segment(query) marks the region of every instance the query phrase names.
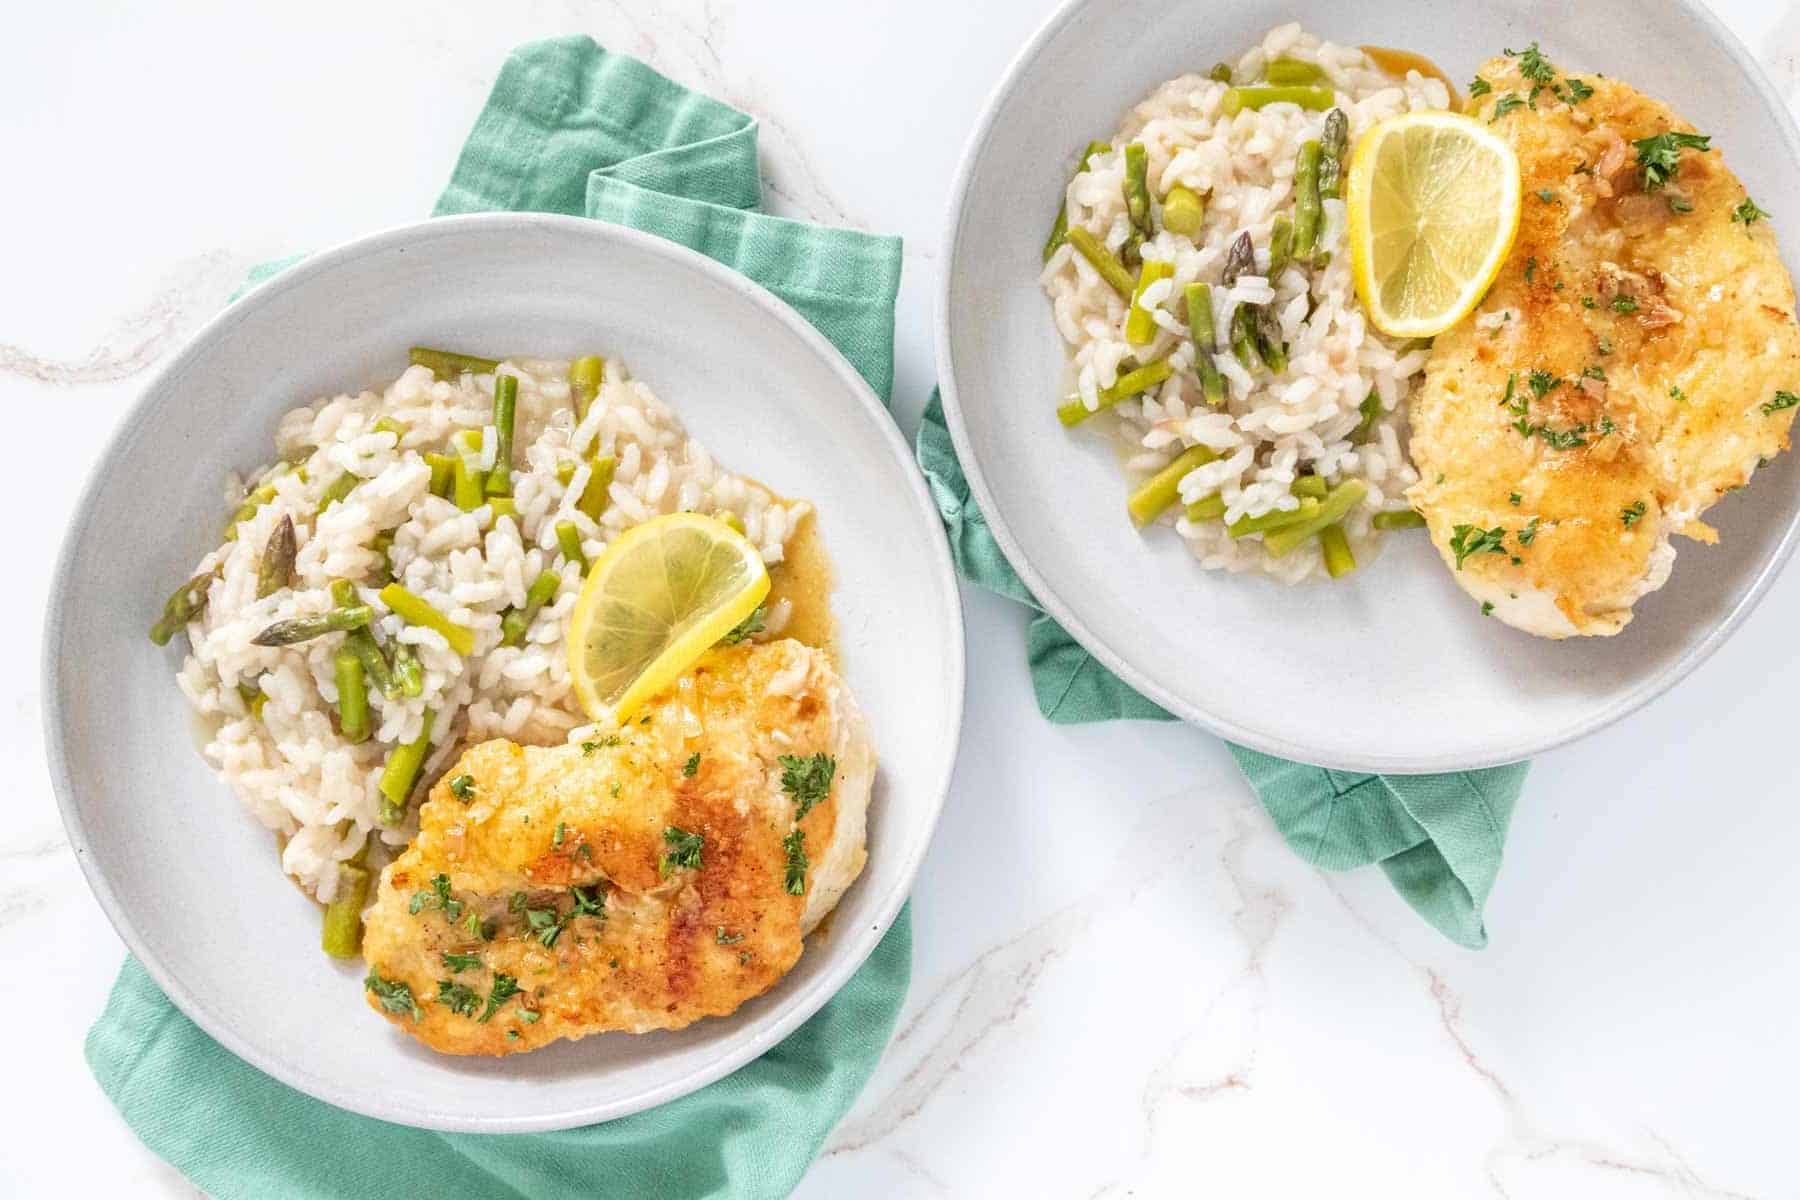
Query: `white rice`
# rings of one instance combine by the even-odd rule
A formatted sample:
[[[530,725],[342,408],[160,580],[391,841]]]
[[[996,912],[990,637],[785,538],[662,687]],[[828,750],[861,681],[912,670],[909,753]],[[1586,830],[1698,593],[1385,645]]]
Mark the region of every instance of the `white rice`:
[[[191,648],[178,682],[211,734],[202,751],[257,819],[284,837],[283,868],[322,901],[337,889],[337,863],[355,854],[372,832],[402,846],[414,830],[379,826],[377,781],[391,747],[417,738],[427,708],[436,714],[423,780],[431,778],[464,743],[502,736],[533,743],[560,743],[587,721],[571,693],[563,631],[581,584],[580,567],[559,554],[556,523],[574,521],[589,561],[626,528],[674,510],[735,515],[768,564],[779,563],[807,504],[783,501],[752,481],[723,470],[650,390],[609,360],[605,383],[583,421],[575,423],[565,361],[517,361],[498,369],[518,377],[513,488],[518,514],[497,518],[486,504],[468,513],[430,492],[426,453],[440,453],[458,430],[482,430],[482,458],[491,466],[498,449],[492,422],[493,375],[441,381],[424,367],[412,367],[384,389],[322,400],[286,413],[277,427],[276,463],[251,473],[251,483],[273,482],[276,496],[236,527],[236,535],[198,562],[195,574],[216,572],[204,614],[186,628]],[[330,585],[341,578],[356,581],[380,642],[412,644],[425,670],[422,695],[393,701],[369,688],[373,737],[357,745],[335,729],[334,657],[343,635],[331,634],[289,647],[258,647],[250,640],[272,622],[331,609]],[[397,581],[476,634],[472,654],[459,657],[437,631],[406,624],[379,602],[377,533],[392,530],[389,558]],[[257,600],[257,560],[282,516],[292,517],[299,538],[294,586]],[[501,615],[524,602],[530,582],[547,570],[563,581],[518,646],[501,646]],[[606,509],[597,524],[575,507],[590,474],[587,460],[609,454],[617,463]],[[325,489],[346,470],[361,481],[345,499],[317,513]],[[249,486],[233,479],[225,497],[229,512],[243,501]],[[261,716],[253,716],[239,685],[262,692]],[[403,436],[374,430],[383,416],[403,424]],[[787,611],[779,605],[769,613],[769,634],[777,633]],[[579,462],[566,486],[556,478],[559,465]]]
[[[1153,198],[1180,184],[1205,197],[1206,217],[1197,239],[1162,230],[1142,245],[1142,257],[1174,264],[1173,279],[1145,291],[1158,331],[1150,346],[1130,346],[1123,331],[1128,306],[1069,245],[1063,245],[1047,260],[1040,278],[1071,354],[1072,392],[1090,408],[1130,365],[1167,357],[1176,371],[1165,384],[1115,405],[1113,422],[1133,486],[1190,447],[1204,444],[1221,457],[1183,477],[1179,491],[1184,504],[1218,492],[1226,505],[1224,520],[1189,521],[1178,504],[1163,515],[1206,569],[1264,572],[1290,584],[1325,575],[1316,538],[1279,560],[1265,554],[1260,534],[1231,539],[1226,523],[1295,505],[1290,488],[1299,474],[1319,474],[1329,485],[1360,478],[1369,493],[1343,524],[1359,565],[1375,557],[1382,535],[1369,523],[1376,512],[1405,510],[1404,490],[1418,478],[1403,450],[1406,397],[1424,368],[1426,351],[1382,336],[1367,325],[1352,287],[1343,201],[1325,200],[1320,248],[1331,256],[1323,269],[1287,268],[1277,280],[1246,273],[1230,288],[1219,286],[1228,245],[1247,230],[1256,244],[1258,269],[1267,272],[1272,221],[1292,208],[1294,163],[1302,142],[1320,137],[1326,115],[1283,103],[1226,117],[1220,107],[1227,85],[1196,74],[1166,82],[1131,110],[1105,152],[1072,178],[1065,197],[1069,224],[1086,227],[1116,253],[1131,230],[1123,194],[1124,147],[1133,140],[1145,145]],[[1350,145],[1372,124],[1401,112],[1449,107],[1444,83],[1414,71],[1396,82],[1358,49],[1321,41],[1291,24],[1276,28],[1237,62],[1234,78],[1257,79],[1268,59],[1286,56],[1322,66],[1349,123]],[[1244,303],[1270,306],[1287,343],[1288,367],[1280,375],[1246,371],[1228,351],[1230,314]],[[1206,405],[1193,369],[1196,349],[1187,331],[1183,288],[1194,281],[1212,283],[1219,368],[1229,391],[1221,409]],[[1363,437],[1354,437],[1370,389],[1379,394],[1382,412]]]

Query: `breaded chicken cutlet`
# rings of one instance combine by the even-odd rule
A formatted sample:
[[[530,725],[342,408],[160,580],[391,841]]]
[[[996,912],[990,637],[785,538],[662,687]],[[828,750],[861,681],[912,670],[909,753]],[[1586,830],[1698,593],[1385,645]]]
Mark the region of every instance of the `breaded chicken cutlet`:
[[[1709,141],[1663,104],[1614,79],[1564,74],[1534,50],[1488,61],[1473,114],[1509,141],[1521,162],[1524,207],[1517,242],[1476,314],[1436,340],[1424,383],[1411,401],[1411,453],[1422,480],[1407,493],[1457,582],[1509,625],[1541,636],[1612,635],[1626,626],[1636,601],[1667,581],[1675,556],[1670,534],[1716,542],[1701,514],[1786,446],[1800,384],[1800,340],[1794,290],[1765,217]]]

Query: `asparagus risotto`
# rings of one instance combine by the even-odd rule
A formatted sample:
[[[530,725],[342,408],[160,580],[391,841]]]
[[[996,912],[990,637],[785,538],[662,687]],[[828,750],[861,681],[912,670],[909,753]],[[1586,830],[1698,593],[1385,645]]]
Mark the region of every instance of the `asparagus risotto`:
[[[1375,556],[1384,530],[1417,522],[1403,496],[1417,477],[1402,448],[1406,399],[1429,357],[1426,346],[1386,338],[1367,324],[1352,287],[1343,187],[1349,146],[1372,124],[1405,111],[1449,108],[1452,95],[1442,79],[1413,70],[1391,75],[1363,49],[1333,45],[1288,24],[1272,31],[1237,61],[1164,83],[1132,109],[1110,141],[1093,143],[1081,155],[1046,250],[1041,280],[1071,355],[1072,387],[1058,414],[1066,425],[1112,425],[1133,490],[1128,506],[1135,523],[1170,526],[1205,568],[1262,571],[1289,583],[1346,572]]]
[[[209,731],[203,752],[258,820],[281,835],[283,868],[321,902],[334,899],[343,861],[359,860],[377,840],[398,848],[412,837],[409,797],[466,743],[500,736],[527,743],[562,743],[587,721],[571,690],[563,636],[588,563],[624,530],[677,509],[715,515],[743,532],[768,564],[779,563],[808,508],[721,469],[649,387],[601,360],[493,362],[415,350],[414,365],[382,389],[324,399],[286,413],[276,432],[273,463],[229,484],[225,535],[171,600],[152,636],[161,642],[184,630],[192,644],[178,680]],[[788,622],[788,604],[778,600],[756,616],[771,637]]]

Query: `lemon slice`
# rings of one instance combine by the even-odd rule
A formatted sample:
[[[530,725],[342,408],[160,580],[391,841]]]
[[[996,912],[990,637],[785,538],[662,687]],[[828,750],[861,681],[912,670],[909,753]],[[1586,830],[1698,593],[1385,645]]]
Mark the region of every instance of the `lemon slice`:
[[[592,565],[572,614],[567,641],[571,681],[584,711],[597,722],[609,717],[623,723],[644,700],[669,684],[758,607],[770,590],[770,581],[758,550],[741,534],[714,517],[684,512],[662,516],[628,530],[613,541]]]
[[[1355,288],[1375,327],[1394,337],[1432,337],[1452,327],[1476,306],[1504,264],[1517,232],[1521,200],[1520,168],[1509,144],[1478,121],[1450,112],[1424,111],[1404,114],[1379,123],[1362,136],[1354,151],[1347,182],[1348,231]]]

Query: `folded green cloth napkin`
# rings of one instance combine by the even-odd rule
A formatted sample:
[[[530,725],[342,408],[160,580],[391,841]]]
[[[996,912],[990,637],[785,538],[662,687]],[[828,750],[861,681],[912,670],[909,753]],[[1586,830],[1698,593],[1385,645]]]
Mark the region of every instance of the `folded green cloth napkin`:
[[[388,1124],[333,1108],[267,1077],[221,1048],[172,1006],[136,962],[128,960],[86,1044],[88,1061],[102,1087],[148,1146],[215,1197],[777,1197],[790,1192],[867,1080],[887,1043],[910,979],[910,915],[904,909],[866,964],[823,1009],[769,1053],[706,1089],[649,1111],[592,1127],[535,1135],[445,1135]],[[466,145],[436,213],[519,208],[567,213],[623,223],[678,241],[736,268],[782,297],[832,340],[884,398],[891,383],[894,304],[902,262],[899,239],[821,228],[760,214],[755,122],[744,114],[680,87],[641,63],[576,37],[529,44],[508,59]]]
[[[1312,864],[1332,871],[1379,864],[1401,896],[1435,928],[1462,946],[1480,949],[1487,941],[1482,912],[1500,865],[1507,826],[1529,764],[1431,775],[1367,775],[1302,765],[1231,744],[1231,751],[1289,846]],[[1169,720],[1171,715],[1127,686],[1091,656],[1041,609],[1008,563],[973,500],[944,421],[940,399],[934,393],[917,437],[916,452],[945,524],[956,566],[963,577],[1037,610],[1027,635],[1031,676],[1040,711],[1055,723],[1077,723],[1124,718]]]

